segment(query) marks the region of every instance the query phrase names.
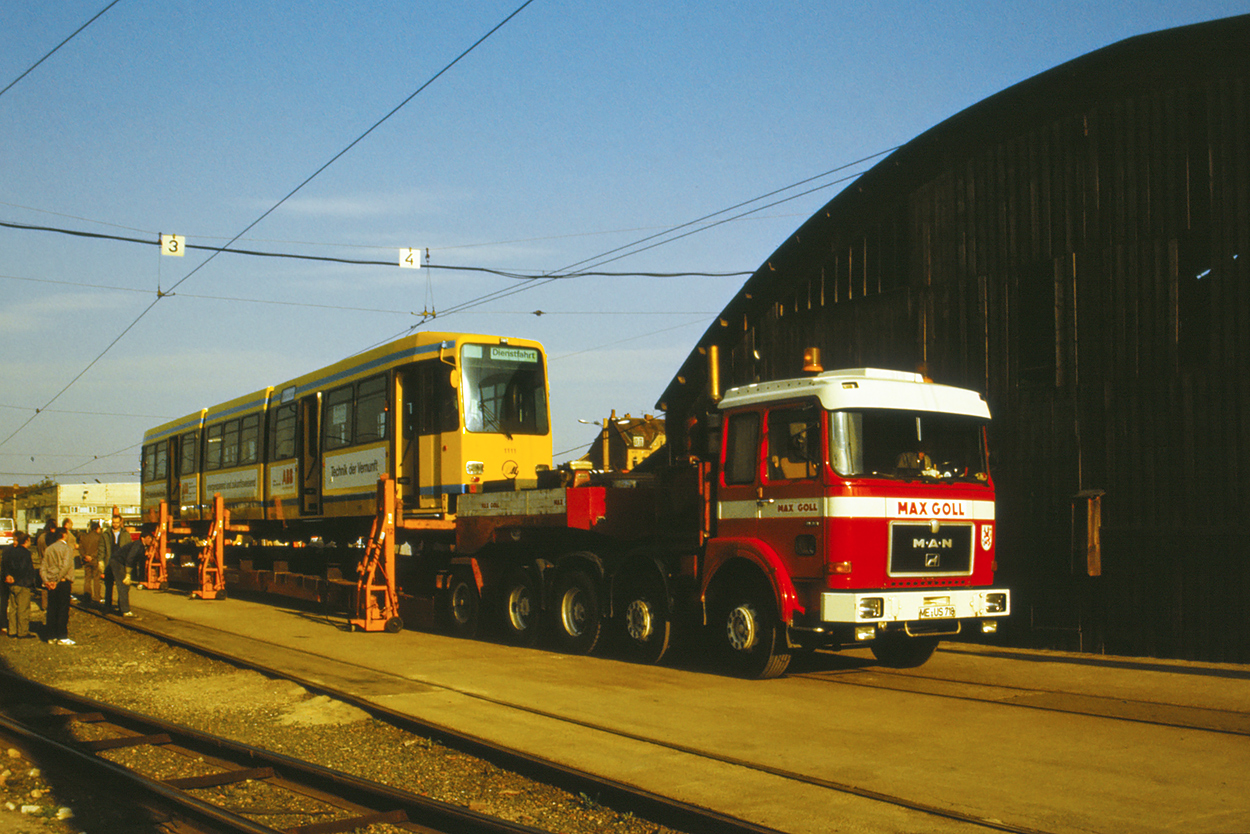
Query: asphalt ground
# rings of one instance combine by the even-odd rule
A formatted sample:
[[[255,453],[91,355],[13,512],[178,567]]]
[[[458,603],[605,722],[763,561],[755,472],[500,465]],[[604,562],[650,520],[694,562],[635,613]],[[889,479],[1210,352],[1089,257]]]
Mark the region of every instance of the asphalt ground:
[[[351,632],[345,620],[277,603],[233,599],[204,601],[173,590],[131,592],[137,623],[186,643],[244,658],[432,723],[786,832],[992,831],[997,820],[1006,830],[1053,832],[1250,832],[1250,667],[1020,650],[946,642],[924,668],[901,674],[876,667],[865,650],[797,659],[787,676],[773,681],[741,681],[692,664],[645,666],[607,658],[574,656],[409,630],[395,634]],[[953,811],[954,818],[931,814],[926,808]]]

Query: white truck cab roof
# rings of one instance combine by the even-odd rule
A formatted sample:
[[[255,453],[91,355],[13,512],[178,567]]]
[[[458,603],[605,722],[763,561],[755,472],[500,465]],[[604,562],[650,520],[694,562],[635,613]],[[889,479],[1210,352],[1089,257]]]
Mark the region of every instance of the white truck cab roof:
[[[811,397],[817,398],[826,410],[892,409],[957,414],[990,419],[989,409],[980,394],[971,390],[933,383],[920,374],[873,368],[858,368],[827,371],[809,377],[756,383],[729,388],[718,406],[723,409]]]

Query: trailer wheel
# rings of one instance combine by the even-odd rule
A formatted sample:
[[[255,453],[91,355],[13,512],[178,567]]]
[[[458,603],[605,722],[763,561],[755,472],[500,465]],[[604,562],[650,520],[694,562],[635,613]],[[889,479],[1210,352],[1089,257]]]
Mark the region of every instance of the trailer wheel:
[[[881,665],[892,668],[913,668],[921,666],[930,659],[939,643],[939,637],[908,637],[899,635],[885,634],[871,642],[871,651]]]
[[[726,594],[719,609],[720,617],[712,623],[714,628],[719,628],[722,654],[728,667],[739,676],[758,679],[772,679],[784,673],[792,657],[785,643],[784,629],[775,613],[773,602],[757,589],[749,587],[734,587]]]
[[[502,604],[502,623],[507,642],[520,646],[531,646],[535,644],[538,636],[540,620],[540,601],[537,584],[531,571],[525,568],[517,567],[508,574],[503,587]]]
[[[475,637],[478,628],[480,603],[478,590],[471,574],[466,571],[457,569],[450,574],[448,586],[443,593],[441,601],[440,612],[445,631],[453,636],[466,637]]]
[[[601,609],[597,584],[593,578],[579,568],[562,572],[556,581],[554,595],[554,638],[559,649],[572,654],[589,654],[597,644],[601,631]]]
[[[667,596],[661,580],[655,578],[630,581],[621,596],[620,632],[624,640],[625,653],[634,661],[651,664],[658,663],[666,653],[671,640],[671,620]]]

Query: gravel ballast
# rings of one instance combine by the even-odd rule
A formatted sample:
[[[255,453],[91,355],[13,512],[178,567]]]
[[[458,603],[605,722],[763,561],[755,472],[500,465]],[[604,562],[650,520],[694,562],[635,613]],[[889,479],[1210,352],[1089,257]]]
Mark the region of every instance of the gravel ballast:
[[[71,646],[0,636],[0,663],[22,677],[138,712],[515,822],[554,832],[628,834],[667,834],[672,830],[630,814],[603,807],[592,797],[580,796],[520,777],[483,760],[387,724],[350,705],[308,691],[294,683],[269,678],[167,643],[75,605],[70,624]],[[9,774],[0,780],[0,834],[27,834],[159,830],[123,825],[125,811],[116,798],[91,793],[90,786],[66,784],[46,775],[55,768],[31,761],[15,747],[0,742],[0,772]],[[32,631],[43,635],[42,612],[32,605]],[[160,778],[189,774],[171,772],[177,763],[161,769]],[[114,759],[142,771],[144,765]]]

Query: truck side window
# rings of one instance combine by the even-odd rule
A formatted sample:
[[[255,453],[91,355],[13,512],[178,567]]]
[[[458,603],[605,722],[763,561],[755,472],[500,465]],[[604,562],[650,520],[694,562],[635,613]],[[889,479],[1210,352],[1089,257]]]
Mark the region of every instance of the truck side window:
[[[771,410],[768,415],[768,479],[775,480],[809,479],[819,476],[821,457],[820,411],[815,405],[805,406]]]
[[[730,415],[727,424],[723,476],[726,484],[752,484],[755,480],[757,467],[760,419],[759,412],[744,412]]]

